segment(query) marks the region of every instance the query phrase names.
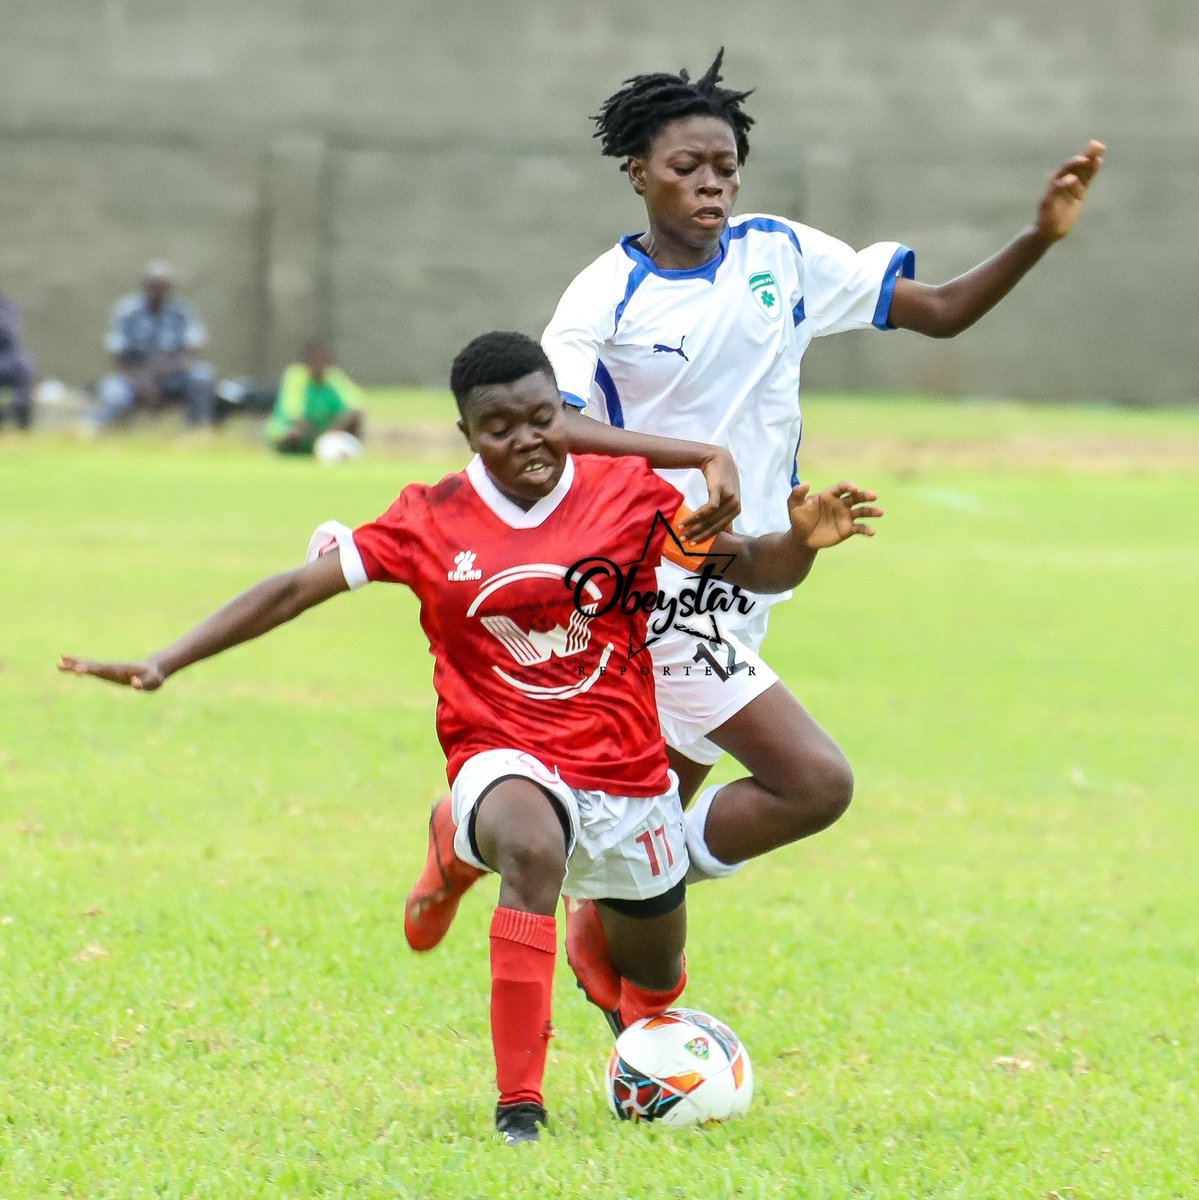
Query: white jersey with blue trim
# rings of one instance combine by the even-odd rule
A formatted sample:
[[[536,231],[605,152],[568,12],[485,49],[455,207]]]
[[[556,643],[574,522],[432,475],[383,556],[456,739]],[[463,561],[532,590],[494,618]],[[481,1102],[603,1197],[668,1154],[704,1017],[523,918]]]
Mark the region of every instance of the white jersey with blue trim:
[[[715,258],[690,270],[661,270],[636,244],[640,235],[629,235],[583,270],[567,288],[541,340],[565,399],[600,420],[638,432],[710,443],[728,448],[738,465],[742,483],[742,511],[735,528],[751,537],[788,528],[787,498],[794,481],[802,423],[799,400],[801,358],[813,337],[872,326],[886,330],[895,280],[914,274],[914,252],[897,242],[878,243],[860,251],[818,230],[777,217],[751,214],[730,220]],[[663,471],[694,509],[706,500],[705,482],[696,471]]]

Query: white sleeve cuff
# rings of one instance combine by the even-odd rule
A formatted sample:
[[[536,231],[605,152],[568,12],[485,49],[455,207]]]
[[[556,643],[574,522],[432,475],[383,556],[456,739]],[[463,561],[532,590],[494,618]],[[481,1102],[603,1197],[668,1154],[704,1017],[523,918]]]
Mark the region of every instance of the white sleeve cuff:
[[[336,548],[345,581],[351,590],[357,590],[370,582],[350,528],[338,521],[327,521],[320,525],[313,533],[310,539],[305,560],[306,564],[314,561]]]

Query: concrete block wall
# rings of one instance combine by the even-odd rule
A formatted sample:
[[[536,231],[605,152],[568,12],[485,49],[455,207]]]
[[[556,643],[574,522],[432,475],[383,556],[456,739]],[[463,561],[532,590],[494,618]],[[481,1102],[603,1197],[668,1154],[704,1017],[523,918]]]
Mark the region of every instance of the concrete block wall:
[[[903,335],[848,334],[817,345],[808,357],[807,387],[1107,399],[1144,403],[1199,401],[1199,357],[1192,347],[1199,260],[1199,9],[1189,0],[1150,0],[1136,7],[1107,0],[845,3],[600,0],[587,6],[537,0],[499,0],[471,5],[385,0],[156,3],[152,0],[0,0],[0,287],[19,301],[44,372],[78,383],[106,369],[100,341],[109,308],[153,254],[173,258],[212,332],[212,356],[222,374],[277,372],[311,330],[333,335],[347,367],[367,383],[442,384],[453,351],[479,330],[502,325],[539,332],[568,278],[622,233],[643,227],[641,209],[615,164],[598,157],[587,117],[627,74],[653,69],[702,68],[723,42],[729,83],[758,88],[748,107],[757,120],[739,207],[796,217],[858,244],[895,237],[917,248],[920,277],[937,282],[970,267],[1027,223],[1051,168],[1096,135],[1110,143],[1109,161],[1080,226],[988,320],[949,344]]]

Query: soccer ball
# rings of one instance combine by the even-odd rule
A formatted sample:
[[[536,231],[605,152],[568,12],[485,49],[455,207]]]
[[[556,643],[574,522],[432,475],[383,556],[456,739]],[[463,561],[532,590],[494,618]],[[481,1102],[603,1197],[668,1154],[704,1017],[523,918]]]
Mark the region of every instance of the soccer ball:
[[[675,1127],[701,1123],[726,1121],[747,1111],[753,1096],[753,1073],[750,1059],[740,1040],[727,1025],[705,1012],[677,1007],[657,1016],[635,1022],[619,1035],[610,1057],[606,1074],[606,1092],[610,1109],[621,1120],[656,1121]]]
[[[314,457],[320,462],[326,465],[334,465],[359,458],[362,453],[362,444],[359,439],[347,431],[333,430],[321,434],[316,440],[313,449]]]

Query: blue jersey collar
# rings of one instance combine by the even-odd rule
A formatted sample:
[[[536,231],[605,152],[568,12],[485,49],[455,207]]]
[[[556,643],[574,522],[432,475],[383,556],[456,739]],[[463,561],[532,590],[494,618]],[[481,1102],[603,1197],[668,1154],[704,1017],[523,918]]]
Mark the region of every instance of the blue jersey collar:
[[[730,237],[730,227],[727,223],[721,236],[718,250],[714,257],[701,265],[693,268],[677,270],[670,270],[659,267],[636,243],[645,233],[630,234],[621,238],[620,244],[626,255],[648,272],[667,280],[681,280],[702,279],[713,283],[719,268],[726,256]]]

